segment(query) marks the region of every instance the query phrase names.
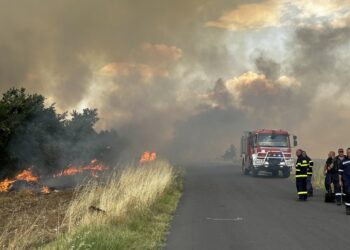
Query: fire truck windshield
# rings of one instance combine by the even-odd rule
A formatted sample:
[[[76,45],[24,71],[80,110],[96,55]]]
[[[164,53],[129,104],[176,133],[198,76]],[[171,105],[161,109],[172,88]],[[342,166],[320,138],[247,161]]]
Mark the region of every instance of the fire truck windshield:
[[[259,146],[262,147],[290,147],[289,135],[273,134],[257,134],[257,141]]]

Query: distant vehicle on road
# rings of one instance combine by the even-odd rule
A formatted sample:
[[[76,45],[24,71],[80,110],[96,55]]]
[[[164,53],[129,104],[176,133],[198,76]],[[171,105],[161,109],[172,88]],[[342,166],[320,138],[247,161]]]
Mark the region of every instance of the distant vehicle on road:
[[[250,131],[245,131],[241,139],[241,147],[242,169],[244,175],[252,174],[252,176],[258,176],[260,171],[270,172],[273,176],[277,176],[281,171],[282,176],[286,178],[290,176],[290,173],[294,164],[294,160],[292,156],[292,151],[291,138],[293,141],[293,146],[297,147],[297,136],[288,134],[290,132],[283,130],[262,129],[258,130]]]

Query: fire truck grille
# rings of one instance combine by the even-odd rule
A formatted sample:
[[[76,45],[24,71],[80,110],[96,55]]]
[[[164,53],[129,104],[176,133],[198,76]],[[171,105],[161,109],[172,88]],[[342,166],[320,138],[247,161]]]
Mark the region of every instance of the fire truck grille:
[[[281,161],[281,159],[268,159],[269,165],[272,166],[279,165]]]

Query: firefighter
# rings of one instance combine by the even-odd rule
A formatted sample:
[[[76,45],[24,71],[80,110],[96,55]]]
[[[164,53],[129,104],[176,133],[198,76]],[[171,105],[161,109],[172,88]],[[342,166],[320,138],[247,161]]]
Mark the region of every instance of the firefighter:
[[[346,157],[345,157],[340,166],[338,171],[339,173],[339,183],[340,187],[342,187],[345,194],[345,200],[346,212],[349,216],[350,214],[350,148],[348,148]]]
[[[307,175],[307,186],[308,196],[311,197],[313,196],[313,188],[312,184],[313,168],[314,164],[311,158],[307,155],[306,151],[302,151],[304,152],[302,154],[304,158],[306,158],[308,164]]]
[[[342,203],[342,193],[341,188],[339,184],[339,178],[338,171],[345,157],[344,153],[344,149],[340,148],[339,150],[338,148],[338,154],[335,158],[333,163],[334,175],[334,188],[336,204],[339,205],[343,204]]]
[[[340,193],[339,181],[338,174],[338,170],[335,164],[336,159],[334,151],[330,151],[328,155],[328,158],[325,165],[325,188],[327,192],[326,197],[331,197],[331,200],[327,201],[330,202],[330,201],[334,202],[334,196],[331,185],[333,184],[334,188],[334,193]],[[340,199],[338,200],[341,200],[341,196]]]
[[[346,214],[349,215],[350,215],[350,148],[347,149],[347,154],[343,161],[342,162],[338,171],[339,173],[339,185],[342,187],[345,194],[345,200]]]
[[[300,201],[306,201],[308,196],[307,187],[307,175],[308,165],[308,161],[302,154],[303,151],[299,148],[296,152],[297,159],[296,166],[296,172],[295,177],[296,175],[296,181],[297,193]]]

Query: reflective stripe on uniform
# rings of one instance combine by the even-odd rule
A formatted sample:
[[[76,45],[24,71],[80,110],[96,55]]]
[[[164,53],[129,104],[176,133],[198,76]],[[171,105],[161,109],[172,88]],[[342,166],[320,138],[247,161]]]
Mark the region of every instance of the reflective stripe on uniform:
[[[337,193],[334,195],[338,196],[342,196],[342,193]]]
[[[303,177],[307,177],[306,173],[305,175],[296,175],[296,178]]]
[[[341,169],[337,170],[340,172],[344,172],[345,171]]]
[[[344,160],[343,165],[350,163],[350,161],[345,161]]]
[[[300,169],[296,169],[297,172],[302,171]]]
[[[296,193],[299,195],[305,194],[308,194],[308,192],[306,191],[303,191],[301,192]],[[350,205],[350,204],[349,203],[349,205]]]
[[[350,203],[345,203],[346,206],[350,206]]]
[[[310,165],[308,164],[302,164],[299,166],[304,167],[308,167]]]

